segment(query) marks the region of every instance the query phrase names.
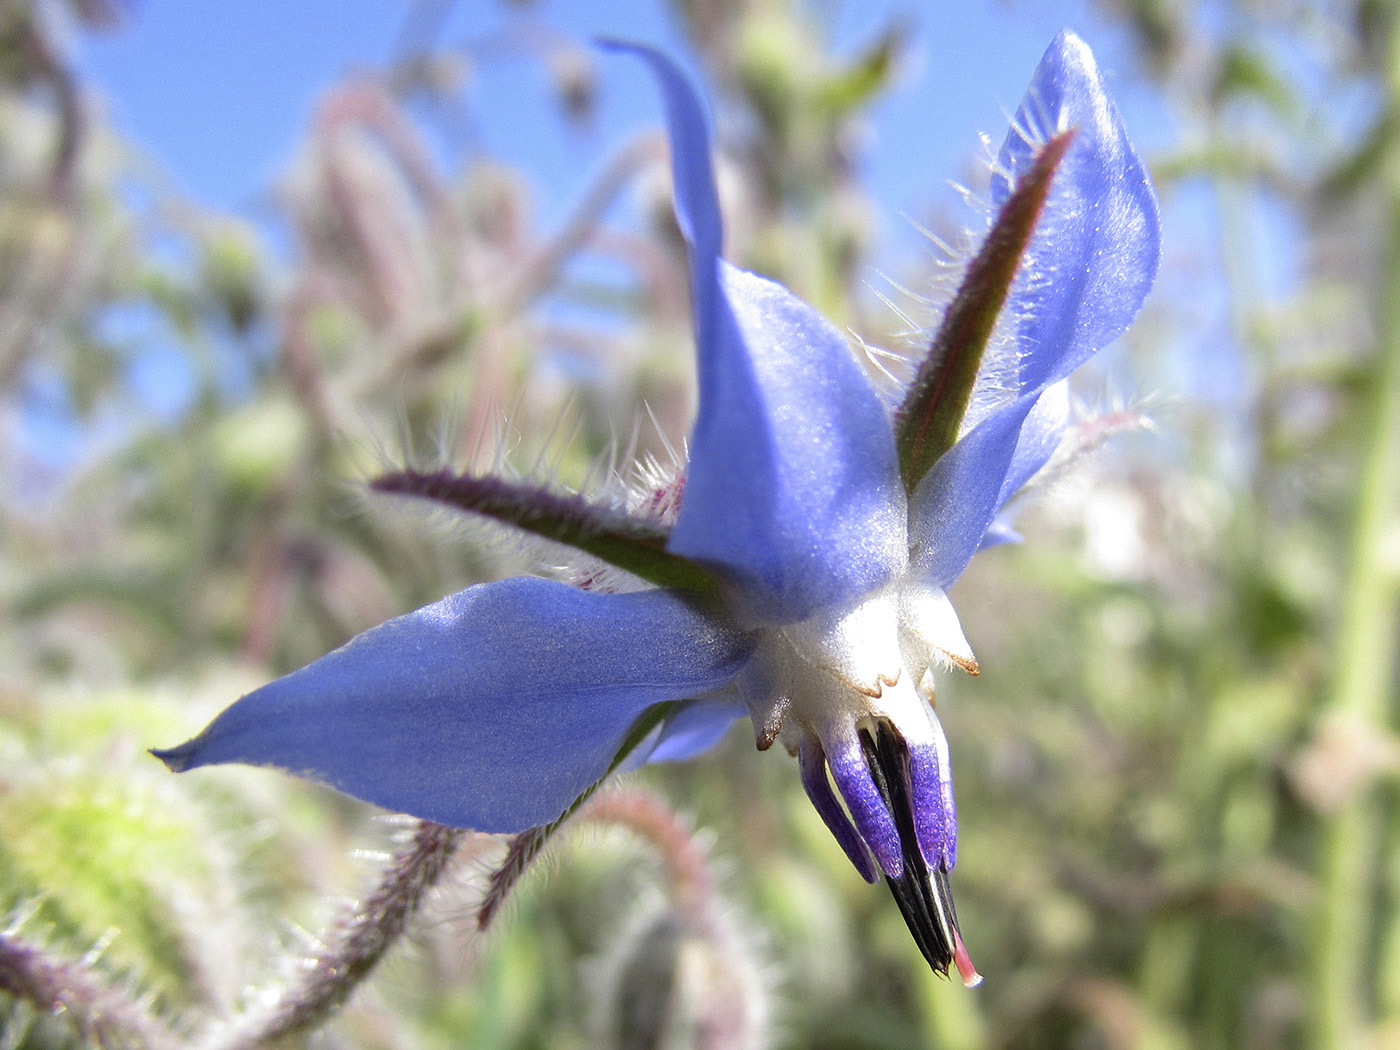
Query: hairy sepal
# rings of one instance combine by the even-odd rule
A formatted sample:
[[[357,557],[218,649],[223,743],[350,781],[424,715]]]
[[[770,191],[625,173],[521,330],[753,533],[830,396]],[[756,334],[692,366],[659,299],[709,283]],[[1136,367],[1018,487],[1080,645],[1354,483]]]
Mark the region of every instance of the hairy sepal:
[[[1063,132],[1046,143],[999,212],[987,236],[968,270],[896,415],[896,440],[903,483],[911,493],[939,457],[956,443],[988,343],[1049,194],[1053,176],[1073,140],[1074,131]]]
[[[496,477],[436,472],[401,471],[384,475],[370,482],[373,491],[419,497],[508,524],[523,531],[571,547],[658,586],[712,596],[719,594],[715,579],[706,569],[681,555],[665,550],[670,530],[654,523],[641,521],[578,496],[557,493],[537,485],[523,484]]]

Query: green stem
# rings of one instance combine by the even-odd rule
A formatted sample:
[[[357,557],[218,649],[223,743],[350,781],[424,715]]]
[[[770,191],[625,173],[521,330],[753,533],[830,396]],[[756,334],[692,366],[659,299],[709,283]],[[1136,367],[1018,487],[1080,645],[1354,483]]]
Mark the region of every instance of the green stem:
[[[1396,521],[1400,498],[1400,170],[1391,165],[1385,218],[1389,239],[1380,349],[1371,375],[1369,444],[1359,483],[1348,575],[1345,583],[1335,655],[1333,690],[1325,715],[1379,733],[1387,730],[1398,617],[1396,575],[1383,561],[1386,532]],[[1335,815],[1324,832],[1316,948],[1314,1043],[1323,1050],[1342,1050],[1364,1044],[1368,1021],[1376,878],[1382,826],[1379,800],[1374,791],[1362,791]],[[1392,96],[1400,100],[1400,85],[1392,84]]]

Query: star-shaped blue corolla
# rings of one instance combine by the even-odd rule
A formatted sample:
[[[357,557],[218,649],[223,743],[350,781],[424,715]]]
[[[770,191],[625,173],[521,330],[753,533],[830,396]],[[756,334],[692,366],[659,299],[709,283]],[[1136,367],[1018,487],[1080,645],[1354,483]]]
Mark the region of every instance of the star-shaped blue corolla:
[[[804,789],[854,865],[869,881],[885,877],[929,965],[979,979],[963,946],[947,881],[956,861],[956,822],[947,743],[932,704],[931,667],[977,667],[946,593],[978,550],[1000,539],[1004,504],[1050,459],[1067,425],[1066,377],[1130,324],[1155,276],[1160,246],[1154,192],[1084,42],[1065,31],[1048,48],[993,168],[991,228],[900,404],[890,409],[838,330],[780,284],[738,269],[721,258],[722,230],[703,106],[687,80],[665,56],[639,45],[609,44],[644,61],[663,91],[671,147],[676,217],[688,243],[700,400],[674,522],[498,478],[406,473],[379,480],[378,488],[442,500],[568,544],[620,570],[608,591],[539,578],[514,578],[472,587],[365,632],[323,658],[238,700],[189,743],[157,754],[175,771],[230,761],[278,767],[396,811],[482,832],[516,832],[554,822],[623,761],[688,757],[712,745],[737,716],[750,715],[761,750],[779,740],[798,760]]]

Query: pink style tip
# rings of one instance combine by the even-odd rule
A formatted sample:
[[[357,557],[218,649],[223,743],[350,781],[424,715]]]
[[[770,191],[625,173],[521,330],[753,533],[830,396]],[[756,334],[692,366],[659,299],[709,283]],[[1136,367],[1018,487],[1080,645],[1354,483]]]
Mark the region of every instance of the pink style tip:
[[[982,983],[983,977],[977,971],[963,942],[959,933],[954,930],[955,948],[953,961],[965,988],[974,988]]]

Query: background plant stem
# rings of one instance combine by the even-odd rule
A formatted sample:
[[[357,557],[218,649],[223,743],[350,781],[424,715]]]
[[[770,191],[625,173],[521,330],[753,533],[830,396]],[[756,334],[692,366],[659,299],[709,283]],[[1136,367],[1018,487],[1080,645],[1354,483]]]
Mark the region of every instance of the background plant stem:
[[[1395,527],[1400,486],[1400,158],[1393,157],[1385,170],[1385,221],[1388,232],[1388,260],[1382,294],[1380,346],[1370,378],[1372,386],[1369,442],[1358,487],[1348,575],[1345,581],[1335,656],[1333,690],[1324,716],[1366,731],[1385,732],[1393,716],[1388,705],[1398,625],[1396,575],[1385,563],[1386,534]],[[1361,1046],[1368,1023],[1376,869],[1382,827],[1379,797],[1374,790],[1362,790],[1336,814],[1323,836],[1316,961],[1315,1045],[1330,1050]],[[1400,105],[1400,40],[1392,27],[1390,84],[1391,106]]]

